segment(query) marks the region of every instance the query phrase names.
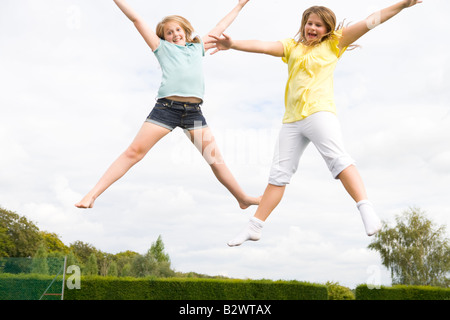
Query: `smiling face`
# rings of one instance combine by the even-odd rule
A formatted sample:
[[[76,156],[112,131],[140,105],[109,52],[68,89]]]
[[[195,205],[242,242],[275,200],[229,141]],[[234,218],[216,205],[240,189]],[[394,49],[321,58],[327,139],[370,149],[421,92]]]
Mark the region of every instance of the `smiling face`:
[[[199,37],[192,38],[194,31],[193,27],[188,20],[181,16],[176,15],[172,15],[164,18],[156,27],[156,33],[160,39],[163,39],[167,41],[177,45],[184,46],[188,43],[199,43],[201,42]]]
[[[333,11],[325,7],[321,6],[314,6],[304,11],[302,18],[301,26],[299,32],[295,35],[298,36],[298,42],[308,46],[314,46],[322,42],[333,36],[333,33],[336,28],[336,17]]]
[[[307,43],[320,42],[323,37],[328,33],[327,28],[324,21],[316,14],[315,13],[311,13],[304,27],[304,38],[306,39]]]
[[[184,30],[178,23],[174,21],[169,21],[171,22],[167,22],[164,26],[164,39],[169,42],[177,45],[184,46],[185,46],[186,42],[186,34]]]

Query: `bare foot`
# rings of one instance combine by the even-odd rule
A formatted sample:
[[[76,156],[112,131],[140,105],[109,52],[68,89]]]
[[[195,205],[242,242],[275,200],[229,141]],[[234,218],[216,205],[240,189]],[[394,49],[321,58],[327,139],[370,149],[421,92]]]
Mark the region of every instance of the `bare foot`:
[[[88,195],[86,195],[81,201],[75,204],[76,207],[79,208],[87,209],[88,208],[93,208],[93,206],[95,201],[95,197]]]
[[[260,202],[262,198],[262,196],[257,197],[253,197],[247,196],[246,198],[241,201],[239,201],[239,205],[241,209],[247,209],[249,206],[254,205],[259,205]]]

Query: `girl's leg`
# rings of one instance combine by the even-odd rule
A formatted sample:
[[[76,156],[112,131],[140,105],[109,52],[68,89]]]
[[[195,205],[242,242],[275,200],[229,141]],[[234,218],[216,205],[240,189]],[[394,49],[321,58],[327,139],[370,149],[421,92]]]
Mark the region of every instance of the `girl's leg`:
[[[264,222],[280,202],[284,194],[286,186],[279,186],[268,184],[268,185],[264,193],[260,203],[255,213],[254,217]]]
[[[246,209],[251,205],[258,205],[260,201],[260,196],[259,198],[248,196],[242,189],[224,162],[211,131],[208,127],[206,127],[189,131],[190,139],[201,153],[210,166],[215,176],[231,193],[236,199],[242,209]]]
[[[79,208],[92,208],[96,198],[106,190],[111,185],[125,174],[129,169],[143,158],[146,154],[159,140],[170,132],[170,130],[149,122],[145,122],[131,144],[109,168],[90,192],[79,202],[75,206]]]
[[[381,230],[381,222],[374,209],[372,204],[369,200],[361,177],[357,169],[353,164],[342,171],[338,176],[344,187],[349,194],[354,200],[360,212],[367,235],[371,236],[375,234]]]
[[[280,132],[274,155],[268,184],[255,214],[250,220],[245,228],[236,236],[228,242],[228,246],[238,246],[247,240],[256,241],[260,239],[263,227],[266,220],[280,202],[284,194],[286,186],[289,183],[292,176],[297,170],[300,158],[310,141],[303,136],[302,133],[303,126],[301,121],[300,123],[284,124]]]
[[[354,165],[353,159],[346,153],[343,142],[340,125],[338,119],[334,114],[327,112],[319,112],[309,117],[310,125],[308,136],[322,155],[334,177],[341,180],[343,186],[356,203],[361,215],[367,234],[370,236],[378,232],[381,227],[381,223],[372,206],[368,199],[363,181],[357,169]]]
[[[227,243],[230,246],[239,246],[244,242],[249,240],[252,241],[256,241],[260,239],[264,223],[267,218],[277,206],[281,200],[283,196],[285,190],[285,186],[277,186],[270,184],[268,184],[257,210],[254,216],[250,220],[246,228],[241,231],[240,233]]]
[[[368,198],[363,181],[357,169],[354,165],[350,165],[350,166],[343,170],[337,177],[341,182],[346,190],[353,199],[357,203],[363,200],[367,200]]]

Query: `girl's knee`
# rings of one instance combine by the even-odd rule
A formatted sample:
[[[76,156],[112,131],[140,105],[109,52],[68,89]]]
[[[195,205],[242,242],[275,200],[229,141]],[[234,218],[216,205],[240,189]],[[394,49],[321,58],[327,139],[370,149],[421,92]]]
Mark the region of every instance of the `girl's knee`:
[[[205,143],[202,147],[202,155],[207,162],[211,165],[216,164],[223,164],[224,160],[216,144],[215,140]]]
[[[342,156],[337,158],[333,161],[331,161],[328,165],[331,173],[334,179],[338,179],[342,172],[350,167],[354,167],[355,166],[355,162],[353,158],[352,158],[348,155],[344,155]]]
[[[224,164],[224,160],[220,153],[218,152],[213,152],[206,154],[204,152],[203,156],[204,158],[208,163],[211,166]]]
[[[145,156],[146,152],[144,149],[137,146],[130,145],[126,150],[125,149],[124,156],[136,162],[140,161]]]

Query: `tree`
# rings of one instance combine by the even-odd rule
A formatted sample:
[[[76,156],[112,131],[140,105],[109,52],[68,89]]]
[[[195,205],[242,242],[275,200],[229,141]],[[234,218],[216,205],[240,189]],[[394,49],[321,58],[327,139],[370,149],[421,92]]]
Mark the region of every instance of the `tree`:
[[[47,261],[47,257],[48,255],[44,244],[41,244],[32,260],[31,269],[31,273],[35,273],[47,275],[49,274],[49,267]]]
[[[95,254],[96,253],[91,253],[85,266],[85,270],[84,271],[86,275],[98,275],[98,269],[97,258]]]
[[[144,277],[154,275],[154,271],[156,264],[154,260],[150,259],[146,256],[139,255],[135,257],[134,258],[131,264],[131,273],[133,277]]]
[[[0,225],[0,257],[8,257],[10,252],[13,252],[14,248],[14,243],[11,238],[8,234],[8,230],[7,228]]]
[[[128,277],[132,276],[132,270],[131,272],[132,266],[130,262],[125,264],[124,264],[120,272],[119,276],[126,277]]]
[[[170,262],[170,258],[168,254],[164,252],[164,244],[162,240],[161,235],[159,235],[156,242],[153,243],[148,251],[146,256],[149,261],[152,261],[153,269],[153,275],[160,277],[169,277],[174,276],[175,272],[170,268],[171,263]]]
[[[117,263],[114,261],[112,261],[109,265],[107,272],[108,277],[109,276],[113,276],[116,277],[118,276],[118,272]]]
[[[67,256],[67,266],[73,265],[77,265],[80,266],[80,264],[73,252],[74,251],[70,251],[68,255]]]
[[[174,271],[170,269],[170,259],[168,254],[164,252],[164,244],[162,240],[161,236],[159,236],[156,242],[152,243],[150,248],[145,255],[135,255],[131,264],[130,273],[135,277],[155,276],[156,277],[170,277],[175,275]]]
[[[13,212],[0,207],[0,272],[11,273],[22,273],[31,271],[49,274],[58,274],[62,268],[65,256],[67,256],[67,265],[78,265],[85,275],[110,275],[142,277],[146,276],[167,277],[175,276],[175,272],[170,267],[170,259],[168,254],[164,252],[164,244],[160,235],[144,255],[131,251],[122,252],[114,255],[100,251],[90,244],[77,240],[68,247],[59,238],[57,234],[39,230],[35,224]],[[44,267],[44,259],[47,265]]]
[[[169,262],[170,264],[170,260],[169,255],[164,252],[164,244],[162,240],[161,235],[159,235],[156,242],[152,243],[152,244],[147,254],[151,256],[158,262]]]
[[[98,251],[96,255],[97,257],[97,261],[99,268],[99,274],[102,276],[107,276],[109,271],[108,271],[111,264],[111,263],[115,262],[114,259],[114,255],[107,253],[101,252],[103,251]]]
[[[42,237],[46,248],[49,253],[54,252],[60,252],[66,254],[70,252],[69,248],[60,240],[58,235],[54,233],[50,233],[45,231],[40,231],[40,234]]]
[[[24,217],[21,217],[14,212],[4,209],[0,207],[0,255],[7,257],[31,257],[35,255],[42,238],[36,225]]]
[[[137,256],[139,256],[139,254],[138,253],[133,251],[127,250],[128,251],[118,253],[114,255],[114,257],[117,261],[118,273],[119,276],[132,276],[131,268],[133,259]]]
[[[79,260],[81,264],[85,264],[88,262],[89,258],[91,255],[96,253],[98,251],[93,246],[87,243],[85,243],[81,241],[76,241],[70,245],[70,249],[78,260]]]
[[[425,213],[417,208],[410,208],[395,218],[397,225],[394,227],[389,227],[386,222],[383,222],[383,228],[375,237],[374,241],[368,246],[369,249],[377,251],[380,253],[383,265],[391,271],[392,283],[397,284],[413,285],[448,286],[449,280],[446,276],[450,271],[450,250],[449,239],[445,237],[445,226],[438,227],[425,217]]]

